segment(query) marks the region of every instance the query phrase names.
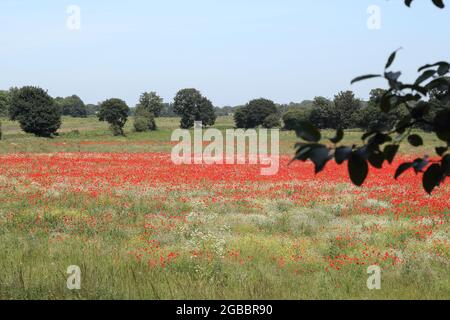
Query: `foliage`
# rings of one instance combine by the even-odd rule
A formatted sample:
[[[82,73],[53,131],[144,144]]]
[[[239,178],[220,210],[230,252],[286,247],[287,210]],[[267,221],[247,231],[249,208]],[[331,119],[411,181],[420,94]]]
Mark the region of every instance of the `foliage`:
[[[11,95],[10,116],[11,120],[18,121],[23,131],[42,137],[50,137],[55,134],[61,125],[61,113],[53,98],[45,91],[37,87],[27,86],[20,89],[15,89],[11,91],[12,97]]]
[[[136,107],[136,113],[137,113],[141,112],[138,110],[144,110],[148,112],[148,113],[152,113],[156,118],[161,116],[161,113],[164,107],[163,101],[164,100],[155,93],[157,92],[144,92],[140,97],[139,103]]]
[[[109,122],[111,130],[115,136],[120,135],[124,135],[123,127],[127,121],[129,110],[129,108],[125,102],[120,99],[114,98],[105,101],[101,103],[100,108],[98,115],[99,120]]]
[[[286,130],[296,130],[299,126],[299,125],[302,121],[306,121],[308,120],[310,115],[310,111],[309,110],[301,109],[293,109],[288,111],[283,115],[282,120],[283,118],[284,127],[282,127]]]
[[[310,115],[310,121],[315,124],[318,128],[325,129],[337,128],[338,126],[336,109],[333,102],[326,98],[322,97],[316,97],[313,102],[313,108]]]
[[[195,121],[202,121],[204,126],[210,126],[214,124],[216,120],[216,116],[214,112],[214,108],[212,103],[205,97],[203,97],[199,91],[195,89],[181,89],[177,94],[174,99],[174,103],[173,107],[176,114],[180,115],[182,119],[181,120],[180,127],[184,129],[193,128]]]
[[[147,111],[148,110],[138,109],[136,113],[134,120],[134,128],[136,132],[145,132],[150,130],[153,131],[157,129],[154,114]]]
[[[73,95],[65,98],[59,97],[55,98],[56,103],[60,106],[63,115],[66,116],[70,116],[74,117],[83,118],[87,117],[88,113],[86,106],[82,100],[81,99],[81,98],[76,95]]]
[[[279,122],[279,115],[278,110],[274,102],[267,99],[261,98],[250,101],[246,106],[241,108],[236,111],[235,116],[235,121],[236,127],[241,128],[254,128],[260,126],[264,126],[265,119],[272,115],[278,117]],[[274,117],[271,118],[274,119]]]
[[[6,91],[0,90],[0,116],[7,116],[9,112],[10,100],[10,95],[8,91]]]
[[[277,128],[281,127],[280,116],[277,114],[271,114],[264,119],[262,126],[265,128],[269,129],[273,128]]]

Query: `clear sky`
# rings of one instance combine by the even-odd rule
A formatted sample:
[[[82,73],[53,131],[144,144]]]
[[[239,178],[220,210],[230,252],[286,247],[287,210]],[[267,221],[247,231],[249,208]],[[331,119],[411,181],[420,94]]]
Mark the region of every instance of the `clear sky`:
[[[385,84],[375,81],[350,86],[350,79],[362,74],[381,72],[388,55],[399,47],[403,47],[395,66],[402,70],[415,71],[420,64],[450,59],[450,7],[444,10],[437,9],[427,0],[415,0],[412,9],[405,8],[402,0],[160,0],[74,0],[70,2],[58,0],[0,0],[0,88],[6,89],[12,86],[38,85],[46,89],[54,96],[78,95],[87,103],[95,103],[111,97],[123,98],[133,107],[142,91],[156,91],[167,101],[171,101],[179,88],[195,87],[219,106],[244,104],[251,98],[265,97],[280,103],[310,99],[319,95],[331,97],[340,90],[353,89],[360,98],[367,98],[370,88]],[[81,30],[70,30],[66,24],[68,18],[67,7],[73,4],[81,9]],[[371,30],[366,26],[370,15],[366,10],[372,5],[379,6],[381,14],[381,30]],[[409,72],[405,76],[410,79],[416,74]]]

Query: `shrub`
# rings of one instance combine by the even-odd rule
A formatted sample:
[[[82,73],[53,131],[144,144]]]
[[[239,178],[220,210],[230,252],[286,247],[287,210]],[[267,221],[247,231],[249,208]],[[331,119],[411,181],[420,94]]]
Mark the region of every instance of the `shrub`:
[[[61,127],[61,112],[59,107],[55,103],[53,98],[49,96],[47,92],[40,88],[28,86],[12,91],[10,110],[10,119],[19,121],[21,127],[25,132],[35,134],[36,136],[49,137],[56,134],[56,131]]]
[[[236,111],[234,116],[235,124],[237,128],[254,128],[258,126],[264,126],[265,119],[274,114],[277,118],[279,124],[279,120],[278,109],[273,101],[261,98],[261,99],[252,100],[244,107],[240,108]],[[271,117],[272,121],[276,117]]]
[[[174,103],[173,107],[175,113],[181,116],[180,127],[184,129],[190,128],[194,126],[195,121],[202,121],[204,126],[209,126],[214,125],[216,118],[213,105],[210,100],[202,96],[198,90],[194,89],[183,89],[178,92],[174,99]]]
[[[236,110],[234,114],[234,119],[236,128],[247,128],[247,124],[248,110],[246,107],[241,107]]]

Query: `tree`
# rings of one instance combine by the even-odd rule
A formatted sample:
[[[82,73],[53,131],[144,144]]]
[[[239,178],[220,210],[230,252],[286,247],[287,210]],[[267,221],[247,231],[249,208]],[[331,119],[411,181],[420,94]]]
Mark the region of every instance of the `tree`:
[[[128,118],[128,114],[130,110],[127,104],[121,99],[114,98],[105,101],[101,103],[100,108],[98,115],[99,120],[108,122],[112,131],[114,135],[124,135],[123,127],[126,123]]]
[[[60,109],[56,104],[53,98],[44,90],[38,87],[27,86],[20,89],[11,90],[10,119],[14,121],[18,120],[23,131],[34,134],[41,137],[50,137],[55,134],[61,125],[61,113]]]
[[[140,97],[139,103],[136,107],[136,111],[137,113],[139,109],[143,109],[153,114],[155,118],[160,117],[162,111],[164,107],[163,101],[164,100],[155,93],[157,92],[144,92]]]
[[[359,128],[368,131],[376,131],[374,130],[388,131],[393,129],[395,125],[398,118],[403,116],[407,114],[407,109],[405,105],[400,106],[394,110],[387,113],[381,111],[378,106],[379,101],[386,92],[387,91],[379,88],[371,90],[370,95],[370,99],[367,106],[363,107],[359,113],[359,117],[357,121],[356,121]]]
[[[237,109],[234,114],[234,119],[236,128],[240,128],[247,129],[247,126],[248,108],[244,106]]]
[[[202,121],[204,126],[210,126],[215,123],[216,117],[214,110],[213,104],[207,98],[203,97],[199,91],[195,89],[181,89],[177,94],[174,99],[174,112],[181,116],[180,127],[184,129],[193,128],[195,121]]]
[[[337,128],[339,124],[338,121],[338,115],[334,103],[328,99],[323,97],[315,97],[313,103],[313,107],[310,116],[310,121],[316,126],[321,129],[333,129]]]
[[[262,126],[267,129],[277,128],[281,127],[281,125],[280,118],[278,114],[271,114],[264,119],[263,122]]]
[[[99,105],[95,104],[87,104],[86,107],[87,114],[88,116],[95,115],[99,112],[100,108]]]
[[[307,109],[299,109],[295,108],[297,109],[292,109],[286,112],[282,117],[284,125],[283,129],[288,130],[297,130],[299,127],[302,121],[308,121],[308,120],[310,116],[310,111]]]
[[[86,118],[88,114],[86,106],[82,100],[81,99],[81,98],[76,95],[74,95],[64,98],[59,97],[55,98],[56,103],[59,105],[62,110],[62,114],[65,116],[69,116],[81,118]]]
[[[4,116],[8,116],[10,103],[10,95],[8,91],[4,91],[0,90],[0,117]]]
[[[134,127],[136,132],[145,132],[150,130],[153,131],[157,129],[155,119],[155,117],[153,113],[148,111],[148,110],[141,107],[137,107],[136,110],[134,120]]]
[[[269,116],[274,114],[278,114],[278,110],[274,102],[268,99],[260,98],[261,99],[256,99],[249,102],[246,107],[248,115],[247,118],[247,128],[254,128],[258,126],[263,125],[264,120]]]
[[[336,95],[334,99],[334,104],[337,120],[336,126],[334,128],[340,127],[344,129],[353,128],[357,127],[357,123],[355,123],[355,119],[357,115],[361,108],[361,100],[357,99],[352,91],[342,91]]]

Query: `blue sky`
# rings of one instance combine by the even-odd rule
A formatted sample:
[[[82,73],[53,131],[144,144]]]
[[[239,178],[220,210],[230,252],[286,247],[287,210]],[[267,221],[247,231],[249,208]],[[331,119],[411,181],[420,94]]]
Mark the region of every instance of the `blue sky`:
[[[6,89],[12,86],[38,85],[46,89],[54,96],[79,95],[86,103],[95,103],[111,97],[123,98],[133,107],[142,91],[156,91],[167,101],[171,101],[179,88],[196,87],[218,106],[243,104],[252,98],[265,97],[280,103],[310,99],[319,95],[331,97],[340,90],[353,89],[359,97],[366,98],[372,87],[384,86],[383,82],[373,81],[350,86],[350,80],[359,75],[381,71],[388,55],[399,46],[403,48],[394,67],[406,70],[405,79],[413,77],[418,66],[427,63],[450,59],[450,9],[438,10],[429,1],[417,0],[412,9],[405,8],[402,0],[161,0],[74,0],[70,2],[51,0],[30,1],[18,0],[0,0],[0,88]],[[66,27],[67,7],[72,4],[81,7],[81,31],[71,31]],[[381,30],[369,30],[367,7],[377,4],[381,10]]]

